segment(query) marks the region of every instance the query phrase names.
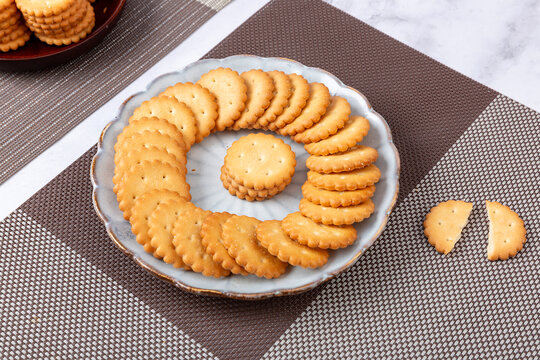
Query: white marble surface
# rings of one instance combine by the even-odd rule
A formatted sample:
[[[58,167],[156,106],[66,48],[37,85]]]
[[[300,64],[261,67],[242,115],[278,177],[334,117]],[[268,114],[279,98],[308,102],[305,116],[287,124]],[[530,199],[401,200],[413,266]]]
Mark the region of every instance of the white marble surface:
[[[540,112],[540,0],[534,0],[391,0],[324,0],[329,3],[408,45],[454,69]]]

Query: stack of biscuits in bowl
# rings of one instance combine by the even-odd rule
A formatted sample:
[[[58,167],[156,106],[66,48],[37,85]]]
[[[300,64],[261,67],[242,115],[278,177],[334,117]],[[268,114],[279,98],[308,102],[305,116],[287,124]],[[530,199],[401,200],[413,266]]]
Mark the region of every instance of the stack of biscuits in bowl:
[[[94,10],[89,0],[0,0],[0,23],[1,51],[15,50],[23,45],[29,40],[32,32],[41,41],[50,45],[60,46],[78,42],[84,38],[93,30],[95,23],[95,17]]]
[[[378,157],[377,149],[360,144],[371,128],[367,119],[352,113],[350,104],[345,98],[332,95],[323,83],[309,83],[303,76],[276,71],[249,70],[240,74],[228,67],[209,70],[195,83],[180,83],[170,87],[157,96],[141,104],[133,113],[127,125],[117,139],[115,154],[114,190],[125,219],[129,220],[137,240],[148,252],[174,266],[216,277],[232,274],[252,274],[267,278],[280,277],[286,270],[288,265],[315,268],[324,266],[333,250],[350,246],[357,238],[357,231],[353,224],[369,217],[376,208],[371,198],[382,174],[374,164]],[[305,164],[309,169],[298,210],[280,220],[262,221],[251,217],[200,209],[191,202],[190,188],[186,181],[186,154],[193,145],[218,130],[262,129],[275,132],[302,144],[310,155]],[[295,155],[290,146],[274,135],[260,132],[241,137],[228,148],[221,171],[222,185],[233,195],[248,201],[265,201],[283,190],[291,181],[296,164]]]

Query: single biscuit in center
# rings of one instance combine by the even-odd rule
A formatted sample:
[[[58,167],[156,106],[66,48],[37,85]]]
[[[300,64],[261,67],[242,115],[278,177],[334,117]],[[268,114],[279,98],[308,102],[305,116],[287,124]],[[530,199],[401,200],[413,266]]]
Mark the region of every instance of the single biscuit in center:
[[[257,190],[271,189],[284,183],[289,183],[294,173],[296,162],[294,153],[289,145],[285,144],[282,140],[270,135],[258,133],[246,136],[234,142],[228,150],[224,160],[224,164],[228,176],[240,185]]]

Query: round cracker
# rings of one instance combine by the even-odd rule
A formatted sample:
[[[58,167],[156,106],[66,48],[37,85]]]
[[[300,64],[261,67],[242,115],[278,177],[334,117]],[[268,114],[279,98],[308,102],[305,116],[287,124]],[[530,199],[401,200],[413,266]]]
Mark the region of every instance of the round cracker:
[[[247,88],[247,96],[246,105],[240,117],[236,120],[232,126],[232,129],[237,130],[250,128],[264,112],[269,106],[274,95],[274,91],[275,87],[272,78],[261,69],[246,71],[240,75],[245,81]]]
[[[182,257],[178,255],[173,244],[173,235],[172,233],[176,220],[185,213],[195,208],[195,205],[181,197],[175,199],[171,199],[161,202],[153,211],[148,221],[149,228],[148,232],[150,237],[150,245],[155,248],[154,257],[162,258],[164,262],[171,264],[177,268],[182,268],[189,270],[189,266],[183,262]]]
[[[147,117],[137,118],[131,117],[128,124],[117,137],[117,143],[115,144],[115,148],[120,145],[128,138],[137,133],[142,133],[146,131],[156,131],[162,134],[167,135],[179,143],[185,148],[186,148],[182,133],[178,131],[178,128],[167,120],[155,117]]]
[[[94,11],[90,3],[86,2],[84,5],[82,10],[76,13],[73,17],[67,18],[55,24],[36,24],[31,21],[27,21],[28,27],[34,32],[52,38],[69,38],[81,33],[93,23],[95,22],[95,16]]]
[[[287,235],[299,243],[313,248],[330,249],[337,249],[347,247],[354,243],[357,237],[357,232],[353,225],[349,225],[337,226],[320,224],[305,216],[299,212],[295,212],[288,215],[282,220],[281,224],[282,228]]]
[[[93,29],[95,25],[95,20],[94,11],[92,7],[90,6],[89,12],[91,12],[91,20],[88,26],[79,32],[72,35],[64,35],[52,36],[44,35],[39,33],[35,33],[36,37],[43,42],[47,43],[49,45],[53,45],[60,46],[67,45],[78,42],[86,37]]]
[[[75,0],[17,0],[17,6],[23,14],[28,15],[39,17],[47,17],[57,15],[62,13],[75,4]]]
[[[489,260],[505,260],[516,255],[523,247],[526,240],[526,231],[523,220],[513,211],[509,207],[496,202],[486,201],[486,209],[489,217],[490,225],[489,236],[487,250],[487,256]]]
[[[189,107],[175,98],[166,96],[158,96],[152,98],[149,100],[142,103],[139,107],[135,109],[130,121],[133,119],[145,117],[156,117],[164,119],[174,125],[182,135],[186,146],[186,150],[188,151],[196,140],[197,130],[197,124],[193,113]]]
[[[349,225],[363,220],[369,217],[374,212],[374,203],[369,199],[362,203],[354,206],[334,208],[335,207],[327,207],[315,204],[305,199],[301,199],[299,206],[300,212],[305,216],[310,218],[315,221],[327,225]]]
[[[248,273],[239,265],[236,262],[229,254],[223,244],[222,227],[225,222],[233,215],[224,211],[223,213],[214,213],[204,219],[201,229],[201,243],[207,253],[211,256],[213,260],[225,269],[229,270],[234,274],[238,274],[247,275]]]
[[[298,117],[278,131],[281,135],[288,136],[292,136],[305,130],[312,127],[315,124],[321,120],[327,109],[331,98],[328,88],[323,83],[309,83],[310,97],[306,105]]]
[[[366,136],[370,128],[369,121],[363,117],[359,116],[351,116],[343,128],[333,135],[323,140],[322,140],[304,145],[305,150],[312,155],[317,155],[322,156],[346,151],[354,146]]]
[[[15,5],[14,1],[13,3],[10,4],[1,9],[0,10],[0,22],[5,22],[9,23],[11,19],[15,19],[18,20],[21,16],[21,14]]]
[[[230,275],[230,272],[214,261],[210,255],[206,253],[201,243],[201,230],[202,224],[206,218],[213,212],[194,207],[185,212],[180,216],[178,216],[172,231],[173,237],[172,241],[177,254],[182,257],[183,262],[190,267],[192,271],[201,273],[206,276],[211,276],[217,278]]]
[[[215,131],[222,131],[231,126],[241,115],[246,105],[247,95],[247,87],[243,78],[235,71],[229,68],[219,68],[210,71],[202,76],[197,83],[210,91],[216,98],[218,105],[218,116],[216,120],[216,124]]]
[[[252,217],[232,215],[223,225],[223,244],[231,257],[250,274],[269,279],[278,277],[284,273],[287,267],[287,263],[281,261],[272,255],[265,249],[258,244],[256,233],[256,229],[260,221]]]
[[[257,190],[243,186],[244,185],[239,184],[229,177],[227,173],[226,168],[222,165],[220,177],[222,181],[227,183],[227,188],[232,188],[241,193],[249,195],[251,197],[270,198],[276,195],[285,189],[289,182],[285,182],[271,189]]]
[[[14,40],[4,43],[0,43],[0,51],[5,52],[12,51],[10,50],[15,50],[20,47],[24,45],[30,38],[31,34],[29,30],[25,30],[27,31],[20,37]]]
[[[363,168],[346,172],[326,174],[323,174],[310,170],[307,174],[308,181],[315,186],[323,189],[335,191],[355,190],[364,188],[370,185],[372,185],[378,182],[381,175],[380,170],[373,164]]]
[[[309,247],[301,244],[293,240],[282,230],[281,221],[275,220],[261,222],[256,229],[257,239],[260,245],[266,249],[269,253],[275,256],[280,260],[288,263],[294,266],[300,266],[304,268],[317,268],[323,266],[328,260],[329,255],[327,250]]]
[[[302,187],[302,193],[305,198],[311,202],[320,205],[334,207],[340,207],[357,205],[372,197],[375,191],[375,186],[371,185],[360,189],[349,191],[334,191],[321,189],[313,185],[309,182],[306,182]]]
[[[24,39],[27,34],[29,34],[29,29],[21,22],[19,22],[11,28],[10,29],[6,34],[0,37],[0,41],[1,45],[5,45],[8,44],[18,41],[20,39]]]
[[[214,96],[205,88],[198,84],[188,83],[178,83],[168,88],[159,95],[162,96],[168,96],[176,98],[177,100],[186,104],[192,111],[195,117],[198,129],[196,137],[196,142],[201,142],[203,138],[209,135],[216,125],[216,120],[218,116],[218,105]]]
[[[36,25],[42,25],[46,27],[61,23],[66,20],[73,19],[77,17],[82,13],[83,17],[87,9],[86,6],[87,0],[75,0],[71,6],[57,15],[45,16],[37,16],[26,13],[23,14],[26,21],[31,22]]]
[[[145,148],[141,148],[124,153],[121,159],[115,164],[113,180],[115,194],[118,190],[117,184],[118,185],[125,174],[132,166],[142,163],[144,161],[150,161],[157,160],[170,165],[176,168],[186,175],[187,170],[186,167],[186,159],[185,157],[180,161],[172,154],[163,149],[152,146]]]
[[[130,218],[131,214],[131,210],[137,198],[145,193],[155,189],[165,189],[177,192],[186,199],[190,200],[191,196],[189,192],[190,187],[185,180],[185,173],[183,173],[175,167],[165,163],[156,160],[154,161],[144,161],[139,164],[133,165],[124,175],[118,185],[117,198],[120,210],[122,211],[126,220]]]
[[[249,194],[240,192],[240,191],[233,187],[228,178],[222,174],[221,173],[221,177],[222,183],[224,187],[230,194],[239,198],[243,200],[246,200],[251,202],[256,201],[262,201],[267,199],[267,197],[261,196],[250,196]]]
[[[275,86],[274,91],[274,96],[269,106],[265,111],[263,115],[258,118],[255,124],[253,124],[253,128],[266,128],[267,125],[275,120],[277,116],[281,115],[286,107],[293,92],[292,84],[290,78],[285,73],[275,70],[266,73],[272,78]]]
[[[145,251],[153,254],[155,252],[155,248],[151,245],[150,241],[151,239],[148,233],[149,229],[148,221],[152,213],[159,204],[166,201],[181,198],[181,196],[176,192],[164,189],[155,189],[144,194],[136,200],[132,208],[132,212],[129,220],[131,224],[133,233],[136,237],[136,241],[143,246]]]
[[[368,166],[374,163],[378,157],[378,153],[376,149],[361,145],[357,145],[345,152],[322,156],[312,155],[307,158],[306,165],[309,169],[321,173],[335,173],[339,172],[350,171]]]
[[[310,95],[309,84],[305,78],[297,74],[288,74],[289,79],[291,80],[292,92],[287,105],[282,112],[274,121],[270,122],[266,127],[270,130],[275,131],[285,126],[293,121],[302,111],[306,105]]]
[[[333,96],[326,112],[319,122],[304,131],[294,135],[293,140],[297,142],[310,143],[325,139],[334,134],[340,129],[343,128],[351,112],[351,107],[347,100],[338,96]]]
[[[271,135],[259,133],[257,134],[250,134],[234,142],[227,151],[224,161],[224,165],[227,171],[228,176],[240,185],[257,190],[271,189],[281,184],[290,182],[294,174],[296,162],[295,155],[290,146],[286,144],[282,140]]]

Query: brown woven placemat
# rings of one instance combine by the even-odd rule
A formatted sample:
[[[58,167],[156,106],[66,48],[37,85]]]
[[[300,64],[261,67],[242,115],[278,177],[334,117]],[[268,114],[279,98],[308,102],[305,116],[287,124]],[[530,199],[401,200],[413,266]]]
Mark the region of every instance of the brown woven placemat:
[[[536,154],[540,145],[539,114],[443,66],[323,2],[276,0],[261,10],[207,55],[211,58],[243,53],[289,57],[330,71],[368,96],[375,109],[389,121],[402,158],[402,195],[383,235],[349,271],[312,292],[292,297],[249,302],[195,296],[183,292],[144,272],[113,246],[92,208],[89,166],[93,148],[0,224],[0,277],[4,296],[0,297],[0,353],[5,358],[64,358],[75,352],[80,357],[116,358],[323,359],[386,359],[390,358],[463,359],[539,358],[539,350],[539,229],[540,172]],[[517,210],[527,223],[528,239],[525,250],[509,261],[492,263],[485,259],[487,224],[481,202],[486,199],[499,200]],[[452,197],[475,202],[475,211],[460,243],[448,257],[436,253],[422,235],[422,219],[432,205]]]
[[[21,73],[0,73],[0,101],[2,105],[0,113],[0,184],[23,167],[131,83],[189,36],[194,31],[231,0],[129,0],[126,4],[118,23],[104,41],[88,53],[64,65],[41,71]]]

